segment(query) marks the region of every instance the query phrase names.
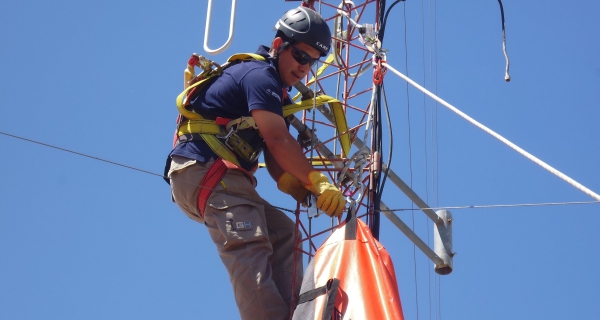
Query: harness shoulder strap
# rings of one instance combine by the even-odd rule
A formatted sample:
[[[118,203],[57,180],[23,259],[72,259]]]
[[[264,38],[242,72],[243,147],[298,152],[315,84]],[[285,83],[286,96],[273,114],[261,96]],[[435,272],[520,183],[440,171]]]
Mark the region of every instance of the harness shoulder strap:
[[[223,66],[212,70],[202,79],[190,86],[180,93],[176,100],[176,105],[180,114],[189,119],[179,127],[177,131],[178,136],[190,133],[198,133],[200,136],[219,157],[234,164],[239,166],[239,162],[231,150],[224,145],[215,135],[222,133],[220,127],[215,121],[205,119],[199,114],[185,107],[189,104],[190,98],[195,92],[199,92],[204,89],[210,80],[221,75],[223,70],[237,62],[254,60],[263,61],[267,60],[263,56],[252,53],[239,53],[231,56]]]
[[[237,53],[239,54],[235,54],[228,58],[227,62],[242,61],[256,60],[261,61],[266,61],[265,57],[262,56],[258,54],[252,53]]]
[[[236,62],[254,60],[263,61],[267,60],[263,56],[252,53],[239,53],[233,55],[227,59],[227,62],[221,67],[211,70],[204,78],[190,86],[178,95],[176,102],[177,107],[180,113],[187,118],[193,120],[203,119],[198,113],[185,108],[189,103],[189,98],[192,93],[204,89],[205,85],[213,78],[222,74],[224,69]]]

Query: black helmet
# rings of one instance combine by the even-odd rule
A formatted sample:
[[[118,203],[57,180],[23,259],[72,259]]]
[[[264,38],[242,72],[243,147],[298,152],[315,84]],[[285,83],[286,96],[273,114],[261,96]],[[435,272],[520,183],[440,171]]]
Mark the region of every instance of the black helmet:
[[[303,42],[311,46],[320,52],[320,56],[327,56],[331,45],[331,33],[327,24],[321,16],[311,9],[303,7],[299,7],[288,11],[283,15],[275,25],[275,29],[284,34],[290,40]]]

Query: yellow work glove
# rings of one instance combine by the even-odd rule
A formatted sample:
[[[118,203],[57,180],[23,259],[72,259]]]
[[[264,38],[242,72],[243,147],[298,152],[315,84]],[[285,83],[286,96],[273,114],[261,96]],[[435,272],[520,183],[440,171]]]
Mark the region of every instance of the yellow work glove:
[[[291,195],[296,201],[302,203],[305,207],[307,204],[307,199],[309,192],[303,185],[300,181],[288,173],[286,172],[280,176],[277,182],[278,189],[287,194]]]
[[[317,196],[317,207],[331,217],[337,217],[341,215],[345,206],[345,201],[343,196],[339,189],[329,181],[329,179],[323,174],[314,170],[309,173],[308,178],[311,184],[306,186],[307,189]]]

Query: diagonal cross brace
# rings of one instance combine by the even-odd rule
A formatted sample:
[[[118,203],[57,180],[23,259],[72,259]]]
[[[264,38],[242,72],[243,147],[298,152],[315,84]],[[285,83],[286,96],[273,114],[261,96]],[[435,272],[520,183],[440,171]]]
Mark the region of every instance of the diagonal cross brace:
[[[445,267],[451,265],[451,261],[445,261],[439,256],[426,244],[394,213],[381,201],[380,204],[381,212],[421,250],[436,266],[436,271]],[[397,175],[389,168],[388,174],[388,178],[433,221],[436,227],[444,226],[444,220],[435,212]],[[315,133],[313,132],[294,115],[289,115],[287,119],[293,127],[301,133],[307,132],[311,139],[312,145],[316,145],[319,152],[328,157],[335,157],[334,153],[326,146],[320,142]],[[333,115],[329,109],[323,105],[315,107],[332,123],[335,123]],[[304,97],[309,97],[314,96],[313,92],[303,84],[300,83],[295,86],[298,91],[302,93]],[[355,138],[353,144],[360,149],[361,147],[371,151],[360,138]],[[335,162],[332,164],[337,168],[343,167],[343,163]],[[387,166],[384,164],[382,169],[387,170]]]

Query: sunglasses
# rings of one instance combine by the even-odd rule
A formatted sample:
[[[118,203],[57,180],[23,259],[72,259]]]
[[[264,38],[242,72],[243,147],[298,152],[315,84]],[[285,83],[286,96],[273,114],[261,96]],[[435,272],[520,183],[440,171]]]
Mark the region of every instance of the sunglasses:
[[[301,65],[308,64],[311,68],[319,59],[312,58],[310,55],[303,51],[298,49],[294,46],[291,44],[288,45],[291,47],[291,53],[292,57]]]

